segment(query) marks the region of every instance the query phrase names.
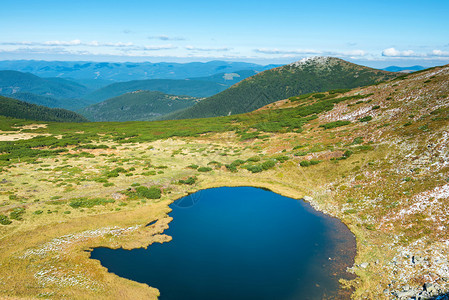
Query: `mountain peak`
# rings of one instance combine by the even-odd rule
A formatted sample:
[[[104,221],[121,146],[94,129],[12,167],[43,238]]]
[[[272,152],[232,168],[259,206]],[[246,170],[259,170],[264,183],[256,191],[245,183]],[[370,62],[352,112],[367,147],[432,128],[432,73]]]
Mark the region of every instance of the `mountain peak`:
[[[337,60],[337,58],[325,56],[310,56],[312,57],[307,57],[287,65],[290,66],[298,67],[310,64],[318,64],[325,65],[334,60]]]

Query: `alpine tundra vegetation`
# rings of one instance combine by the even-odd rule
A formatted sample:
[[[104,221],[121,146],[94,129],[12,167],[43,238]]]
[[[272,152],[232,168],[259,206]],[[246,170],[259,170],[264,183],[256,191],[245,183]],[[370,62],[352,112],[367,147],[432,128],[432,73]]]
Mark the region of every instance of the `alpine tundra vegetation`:
[[[201,189],[223,186],[252,186],[266,188],[288,197],[307,200],[314,208],[342,220],[357,238],[357,254],[350,272],[357,276],[352,280],[341,280],[342,286],[350,290],[354,299],[428,298],[449,292],[449,210],[449,64],[400,76],[379,70],[382,81],[375,79],[370,86],[343,89],[332,86],[304,94],[302,90],[247,113],[211,118],[145,122],[61,123],[0,117],[0,295],[5,298],[102,299],[156,299],[160,293],[156,288],[119,277],[107,271],[98,261],[89,259],[91,248],[98,247],[133,249],[170,241],[171,237],[164,234],[171,220],[169,204],[183,196]],[[275,73],[306,65],[300,61],[281,69],[273,69],[270,78],[275,78]],[[359,69],[358,78],[369,75],[373,72]],[[251,84],[251,78],[230,89]]]

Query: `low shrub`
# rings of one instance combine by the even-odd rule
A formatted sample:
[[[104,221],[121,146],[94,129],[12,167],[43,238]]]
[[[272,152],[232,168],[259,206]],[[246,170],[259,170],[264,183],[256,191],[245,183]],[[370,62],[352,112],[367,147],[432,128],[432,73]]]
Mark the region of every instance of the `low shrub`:
[[[264,162],[261,164],[261,166],[263,170],[267,170],[274,167],[276,164],[277,163],[273,160],[269,160]]]
[[[247,170],[253,173],[258,173],[263,171],[263,169],[261,165],[250,165],[246,167]]]
[[[325,129],[330,129],[343,126],[348,125],[352,122],[348,121],[345,121],[340,120],[336,121],[320,125],[319,127],[321,127]]]
[[[308,160],[304,160],[300,162],[300,166],[305,167],[306,167],[310,166],[310,162]]]
[[[289,160],[289,156],[285,155],[279,155],[272,158],[275,159],[275,160],[281,162],[279,163],[283,163],[288,160]]]
[[[364,117],[359,119],[358,121],[361,122],[368,122],[372,120],[374,118],[371,116],[366,116]]]
[[[14,208],[12,212],[10,214],[10,219],[17,220],[22,220],[22,216],[25,212],[25,208]]]
[[[150,199],[157,199],[161,198],[161,190],[158,188],[153,186],[153,187],[148,188],[143,186],[140,186],[136,188],[136,191],[138,196]]]
[[[296,156],[304,156],[308,154],[310,152],[306,151],[300,151],[293,154]]]
[[[182,184],[192,185],[196,182],[197,178],[195,177],[189,177],[188,179],[184,180],[179,180],[179,183]]]
[[[9,220],[7,216],[3,215],[0,215],[0,224],[4,225],[8,225],[12,223],[13,222]]]
[[[105,205],[109,203],[113,203],[116,201],[112,199],[99,198],[95,198],[91,199],[87,198],[79,198],[71,201],[69,205],[73,208],[90,208],[97,205]]]

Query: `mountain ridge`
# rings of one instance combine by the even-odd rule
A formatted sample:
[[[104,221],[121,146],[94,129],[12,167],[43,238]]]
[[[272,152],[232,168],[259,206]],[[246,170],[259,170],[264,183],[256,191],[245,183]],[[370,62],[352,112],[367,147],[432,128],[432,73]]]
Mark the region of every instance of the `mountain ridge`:
[[[40,105],[33,104],[15,99],[2,96],[0,96],[0,115],[13,118],[40,121],[68,122],[89,122],[86,118],[74,112],[65,109],[57,108],[50,108]]]
[[[243,113],[251,111],[278,100],[301,94],[313,92],[322,92],[327,90],[343,88],[352,88],[371,84],[399,76],[398,74],[362,66],[351,63],[338,58],[330,57],[312,57],[262,72],[241,81],[224,91],[218,94],[205,99],[199,103],[182,111],[171,114],[164,119],[196,118],[222,116]]]

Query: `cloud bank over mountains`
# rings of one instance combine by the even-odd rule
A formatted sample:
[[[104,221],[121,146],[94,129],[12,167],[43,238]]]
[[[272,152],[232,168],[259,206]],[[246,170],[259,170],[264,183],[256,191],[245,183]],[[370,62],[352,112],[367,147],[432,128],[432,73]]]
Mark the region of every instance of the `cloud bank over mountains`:
[[[158,57],[171,58],[184,58],[194,60],[216,59],[250,61],[259,59],[278,61],[283,59],[291,61],[310,56],[333,56],[348,59],[372,61],[406,60],[415,61],[441,60],[443,63],[449,59],[449,50],[444,50],[448,45],[443,46],[439,49],[428,50],[422,52],[409,49],[399,49],[392,47],[375,50],[354,49],[344,50],[332,50],[308,48],[276,48],[262,47],[258,48],[244,47],[236,47],[200,45],[194,45],[190,40],[189,44],[184,44],[188,39],[184,37],[163,35],[147,36],[148,41],[153,39],[154,43],[144,44],[126,41],[82,41],[81,39],[65,40],[31,41],[9,41],[0,43],[0,60],[8,58],[8,54],[25,55],[30,58],[39,59],[39,55],[53,55],[66,56],[69,61],[71,56],[84,57],[90,60],[94,57],[106,57],[138,58],[142,60]],[[357,43],[346,43],[352,47],[357,46]]]

